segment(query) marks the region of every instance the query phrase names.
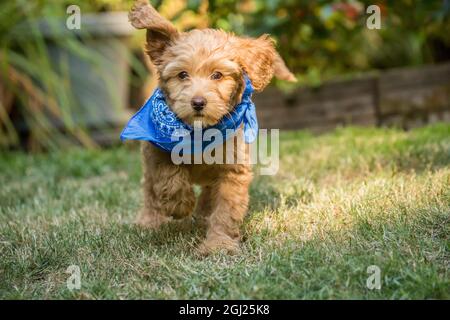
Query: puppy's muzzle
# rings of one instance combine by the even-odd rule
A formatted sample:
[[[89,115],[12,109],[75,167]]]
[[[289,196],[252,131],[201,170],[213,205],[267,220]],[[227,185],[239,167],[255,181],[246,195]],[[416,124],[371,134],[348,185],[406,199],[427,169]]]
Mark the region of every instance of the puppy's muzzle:
[[[199,112],[203,110],[206,105],[207,102],[205,98],[197,96],[193,98],[192,98],[191,102],[191,106],[192,106],[194,110]]]

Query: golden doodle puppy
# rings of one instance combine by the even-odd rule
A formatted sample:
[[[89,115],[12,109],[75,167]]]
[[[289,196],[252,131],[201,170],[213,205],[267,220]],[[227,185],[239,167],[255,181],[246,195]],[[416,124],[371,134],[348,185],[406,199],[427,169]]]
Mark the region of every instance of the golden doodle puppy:
[[[248,78],[254,91],[262,91],[269,83],[273,76],[290,81],[297,81],[275,49],[273,42],[267,34],[256,39],[239,37],[221,30],[208,29],[179,32],[169,21],[164,18],[146,1],[137,1],[129,13],[129,19],[135,28],[146,29],[147,37],[146,50],[158,73],[160,89],[170,110],[184,123],[193,126],[195,121],[205,128],[213,126],[230,114],[241,101]],[[252,170],[250,164],[230,161],[211,164],[174,164],[170,153],[147,141],[142,143],[142,148],[144,175],[143,182],[144,202],[142,210],[138,216],[137,223],[142,226],[154,229],[173,219],[180,219],[194,214],[195,219],[204,222],[207,227],[206,239],[199,245],[198,250],[202,255],[222,250],[232,253],[239,249],[240,227],[247,210],[249,199],[248,189],[252,179]],[[232,139],[234,144],[232,158],[240,152],[248,154],[249,146],[242,140],[243,130],[241,125]],[[193,189],[194,184],[201,186],[201,195],[196,199]]]

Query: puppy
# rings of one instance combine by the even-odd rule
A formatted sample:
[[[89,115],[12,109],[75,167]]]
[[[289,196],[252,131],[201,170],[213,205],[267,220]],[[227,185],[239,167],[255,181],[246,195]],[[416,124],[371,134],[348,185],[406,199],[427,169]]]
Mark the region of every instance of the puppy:
[[[136,1],[128,17],[135,28],[147,30],[147,39],[146,50],[158,73],[159,79],[159,87],[164,93],[167,103],[171,109],[183,122],[192,126],[196,120],[205,128],[216,124],[231,111],[240,102],[245,86],[245,77],[248,76],[255,91],[262,91],[269,83],[274,75],[281,79],[291,81],[296,80],[276,51],[272,40],[266,35],[256,39],[238,37],[220,30],[209,29],[180,32],[167,20],[160,15],[147,1]],[[176,165],[172,162],[170,154],[147,142],[142,143],[144,205],[136,221],[142,226],[154,229],[171,220],[183,218],[194,214],[195,219],[206,224],[207,228],[206,238],[198,247],[199,253],[206,254],[221,250],[233,253],[239,249],[240,227],[247,210],[249,199],[248,191],[252,178],[252,171],[249,163],[231,164],[184,164]],[[243,129],[239,128],[233,142],[235,144],[233,158],[239,152],[244,152],[248,157],[249,147],[241,138]],[[198,200],[194,195],[193,184],[201,186],[202,190]]]

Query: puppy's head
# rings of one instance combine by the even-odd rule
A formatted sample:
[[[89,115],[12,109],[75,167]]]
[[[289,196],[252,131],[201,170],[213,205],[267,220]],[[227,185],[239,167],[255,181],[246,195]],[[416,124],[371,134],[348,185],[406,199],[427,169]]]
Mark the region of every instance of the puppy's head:
[[[131,11],[129,17],[133,26],[139,29],[147,29],[147,52],[158,71],[160,79],[160,86],[165,93],[168,104],[181,120],[191,125],[196,121],[200,121],[204,127],[213,125],[230,112],[240,101],[245,85],[244,74],[248,75],[256,91],[262,91],[268,84],[274,75],[283,80],[296,81],[295,77],[287,68],[284,62],[275,49],[273,41],[267,35],[256,39],[238,37],[220,30],[205,29],[181,33],[167,20],[160,15],[146,0],[141,0],[136,2]]]

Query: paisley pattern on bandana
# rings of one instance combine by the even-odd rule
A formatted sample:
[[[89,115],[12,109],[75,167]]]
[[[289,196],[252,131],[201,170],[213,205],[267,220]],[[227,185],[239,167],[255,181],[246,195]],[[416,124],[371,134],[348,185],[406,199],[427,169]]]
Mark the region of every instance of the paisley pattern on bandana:
[[[133,116],[125,127],[120,136],[121,140],[139,140],[148,141],[165,151],[170,152],[183,138],[187,138],[190,143],[194,146],[194,128],[180,120],[167,104],[163,93],[158,87],[153,94],[139,111]],[[244,137],[246,143],[252,143],[256,138],[258,130],[258,125],[255,107],[251,99],[251,96],[254,90],[249,78],[245,76],[246,86],[240,103],[236,105],[232,112],[215,125],[201,130],[206,130],[210,128],[218,129],[222,134],[223,142],[232,137],[241,124],[244,123]],[[202,151],[208,146],[214,146],[214,141],[202,142]],[[197,154],[197,149],[192,152]]]
[[[155,125],[157,129],[157,133],[163,136],[172,136],[175,132],[179,132],[180,129],[185,129],[189,131],[190,127],[183,123],[167,106],[163,92],[159,89],[155,89],[153,107],[151,114],[151,120]]]

